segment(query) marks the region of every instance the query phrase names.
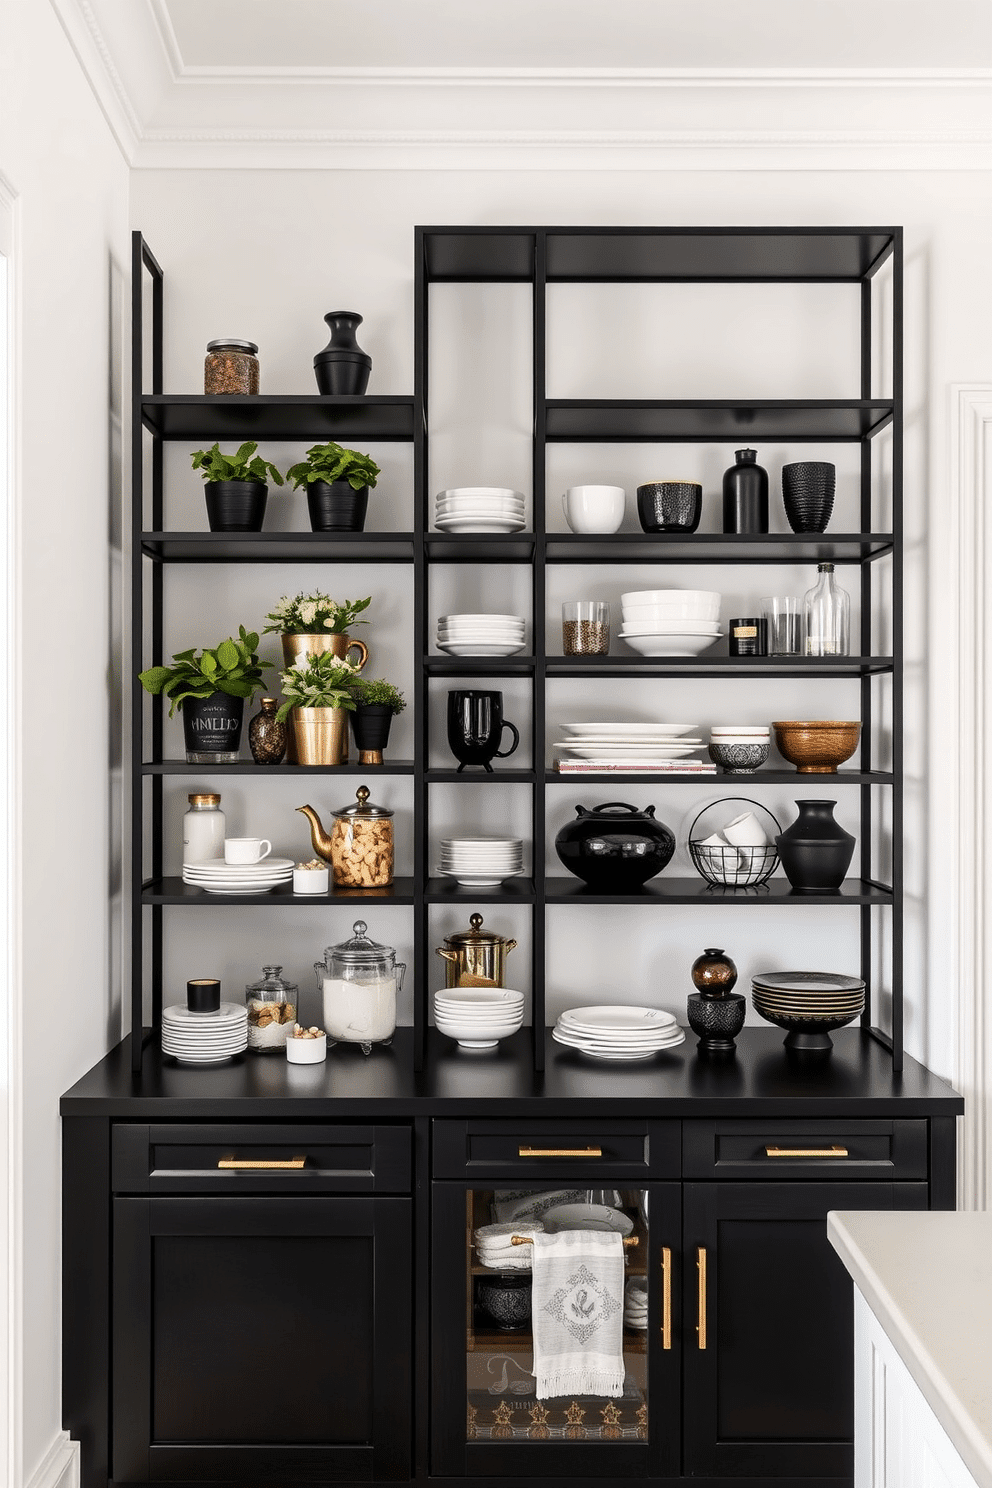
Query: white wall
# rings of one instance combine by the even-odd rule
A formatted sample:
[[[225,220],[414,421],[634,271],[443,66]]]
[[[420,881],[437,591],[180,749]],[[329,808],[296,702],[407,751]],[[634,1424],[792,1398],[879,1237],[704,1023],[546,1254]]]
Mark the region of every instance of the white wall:
[[[926,922],[931,878],[946,847],[946,823],[927,821],[928,671],[948,658],[927,655],[928,626],[949,596],[927,582],[927,530],[941,519],[945,490],[945,387],[985,374],[990,310],[980,291],[992,212],[972,175],[826,172],[345,172],[137,171],[132,190],[132,222],[142,229],[166,270],[166,391],[198,390],[205,341],[220,334],[248,335],[260,343],[263,392],[311,392],[311,355],[323,343],[322,313],[343,304],[365,314],[360,340],[374,358],[372,392],[408,392],[412,386],[413,225],[420,223],[905,224],[906,230],[907,594],[907,1002],[909,1050],[941,1072],[953,1075],[954,991],[939,976],[944,926]],[[609,314],[592,318],[579,291],[556,289],[551,360],[556,392],[622,393],[648,373],[671,393],[749,388],[757,396],[854,394],[854,302],[837,289],[628,291],[602,301]],[[529,390],[527,303],[518,290],[439,290],[439,335],[433,343],[435,485],[480,481],[528,486]],[[813,921],[812,944],[799,919],[781,911],[739,918],[695,907],[680,916],[677,930],[653,922],[649,936],[636,909],[613,911],[609,923],[620,945],[635,944],[634,981],[674,1010],[683,1007],[688,977],[661,978],[660,964],[686,968],[702,944],[727,944],[745,971],[821,955],[846,968],[857,963],[855,911]],[[209,602],[188,573],[170,581],[198,627],[168,632],[177,645],[210,640],[230,618],[256,622],[269,589],[261,571]],[[582,448],[555,451],[548,478],[550,495],[578,479],[616,479],[630,487],[658,473],[656,451]],[[560,953],[554,997],[616,979],[616,964],[577,938],[566,912],[552,925],[551,948]],[[233,979],[253,971],[273,937],[262,917],[231,912],[211,947]],[[744,706],[740,692],[702,695],[697,684],[655,684],[651,699],[669,715],[708,722]],[[238,804],[245,824],[297,849],[303,841],[274,783]],[[746,705],[758,717],[824,715],[823,693],[770,683]],[[387,527],[410,499],[401,452],[381,447],[391,467],[373,498],[372,526]],[[174,449],[167,467],[170,501],[198,522],[201,497],[182,450]],[[344,929],[340,912],[299,931],[298,973],[306,981],[310,955]],[[712,494],[732,450],[665,451],[699,473]],[[671,787],[634,791],[677,828],[695,792]],[[355,591],[389,590],[396,577],[385,569],[348,575]],[[380,622],[365,637],[397,666],[396,635]],[[553,786],[550,817],[563,819],[582,792]],[[188,954],[172,951],[167,986],[172,992],[193,969]],[[593,706],[568,683],[557,716]],[[715,578],[732,594],[759,594],[729,569]],[[403,810],[407,785],[385,781],[378,793]],[[759,449],[772,473],[799,449]],[[602,582],[619,591],[615,574],[579,574],[585,594]],[[460,430],[472,387],[478,416],[467,439]],[[763,791],[776,813],[794,798],[782,788]],[[492,914],[496,926],[518,934],[520,914]],[[289,571],[272,580],[272,597],[305,576]],[[836,683],[830,702],[854,708],[857,696]],[[273,446],[269,456],[287,463],[297,451]],[[848,490],[843,448],[831,447]],[[744,330],[729,307],[743,296]],[[180,781],[171,810],[177,820],[183,803]],[[601,356],[605,337],[622,355]],[[790,586],[804,587],[809,575],[798,571]],[[339,804],[331,792],[317,805]]]
[[[49,1453],[60,1432],[60,1096],[119,1036],[119,986],[114,984],[108,899],[113,897],[119,864],[111,859],[111,781],[119,759],[109,720],[117,706],[118,682],[111,672],[112,592],[120,574],[119,533],[123,316],[127,262],[127,170],[50,6],[34,0],[3,0],[0,11],[0,174],[13,192],[20,235],[16,249],[19,327],[16,522],[20,531],[19,622],[21,677],[6,677],[4,730],[12,724],[21,763],[23,830],[19,861],[22,1044],[18,1086],[22,1103],[21,1334],[15,1338],[14,1369],[21,1419],[11,1422],[11,1482],[29,1483],[43,1459],[57,1473],[59,1464]]]

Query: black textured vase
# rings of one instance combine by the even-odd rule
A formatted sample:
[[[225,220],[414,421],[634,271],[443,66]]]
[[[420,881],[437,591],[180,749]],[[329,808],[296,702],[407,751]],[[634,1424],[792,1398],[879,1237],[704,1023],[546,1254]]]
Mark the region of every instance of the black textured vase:
[[[250,752],[255,763],[262,765],[278,765],[286,753],[288,738],[288,724],[276,717],[278,699],[263,696],[259,713],[250,720],[248,732]]]
[[[786,464],[782,468],[782,489],[785,511],[792,530],[797,533],[821,533],[825,531],[832,514],[835,494],[836,468],[831,462],[804,461]]]
[[[768,477],[765,469],[756,463],[756,450],[743,449],[735,452],[736,464],[725,472],[723,479],[723,529],[725,533],[763,534],[769,531],[768,488]]]
[[[699,993],[691,993],[687,999],[687,1015],[690,1026],[699,1036],[698,1052],[728,1053],[734,1050],[736,1037],[743,1027],[746,1014],[746,1000],[742,995],[733,993],[718,998],[706,997]]]
[[[856,838],[844,830],[832,816],[836,800],[804,800],[795,802],[800,812],[797,820],[775,839],[783,869],[795,892],[808,894],[834,892],[840,888],[853,856]]]
[[[205,498],[210,531],[222,532],[256,532],[262,530],[267,500],[267,486],[264,482],[244,481],[212,481],[205,484]]]
[[[489,1277],[479,1277],[477,1284],[476,1297],[480,1307],[497,1326],[500,1331],[513,1332],[523,1329],[531,1317],[532,1295],[532,1276],[528,1273],[507,1272]]]
[[[363,531],[368,508],[368,486],[356,491],[346,479],[333,482],[315,481],[307,485],[307,500],[312,531],[332,531],[336,530]]]
[[[366,393],[373,359],[358,346],[355,336],[358,327],[364,318],[355,312],[339,311],[326,313],[324,319],[331,332],[330,342],[314,356],[314,370],[319,390],[322,395],[360,395]]]
[[[697,482],[677,480],[648,482],[637,487],[637,504],[639,521],[643,531],[649,533],[675,531],[691,533],[698,529],[702,508],[702,486]]]

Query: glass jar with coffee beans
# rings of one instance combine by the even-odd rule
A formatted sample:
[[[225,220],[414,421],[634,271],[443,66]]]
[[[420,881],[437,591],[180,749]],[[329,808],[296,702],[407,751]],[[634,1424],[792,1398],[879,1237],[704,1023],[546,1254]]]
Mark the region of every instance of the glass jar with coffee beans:
[[[208,342],[204,368],[204,395],[257,395],[259,391],[259,377],[258,346],[255,342],[228,338]]]
[[[610,643],[610,609],[608,603],[597,601],[568,601],[562,607],[563,655],[605,655],[609,653]]]

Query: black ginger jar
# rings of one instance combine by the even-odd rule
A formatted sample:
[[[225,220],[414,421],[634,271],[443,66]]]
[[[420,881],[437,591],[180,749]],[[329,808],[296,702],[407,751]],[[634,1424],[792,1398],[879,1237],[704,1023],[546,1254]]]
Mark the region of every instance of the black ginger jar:
[[[590,809],[576,806],[576,820],[567,823],[558,833],[555,840],[557,854],[565,867],[592,888],[602,893],[625,893],[638,888],[665,868],[674,854],[676,843],[674,835],[664,823],[655,819],[653,805],[641,810],[629,804],[612,802]]]
[[[833,817],[834,800],[802,800],[795,803],[800,812],[797,820],[775,839],[783,869],[794,891],[809,894],[835,892],[840,888],[853,856],[856,838],[844,830]]]

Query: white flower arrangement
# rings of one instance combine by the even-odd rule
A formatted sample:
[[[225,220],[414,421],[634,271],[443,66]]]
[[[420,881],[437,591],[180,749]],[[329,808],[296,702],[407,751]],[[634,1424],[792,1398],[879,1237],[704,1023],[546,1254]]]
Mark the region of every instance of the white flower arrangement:
[[[357,618],[371,604],[371,596],[358,600],[346,600],[339,603],[326,594],[316,592],[309,595],[283,596],[265,618],[270,622],[264,629],[264,633],[275,632],[286,634],[316,634],[320,633],[345,634],[355,625],[368,623]]]

